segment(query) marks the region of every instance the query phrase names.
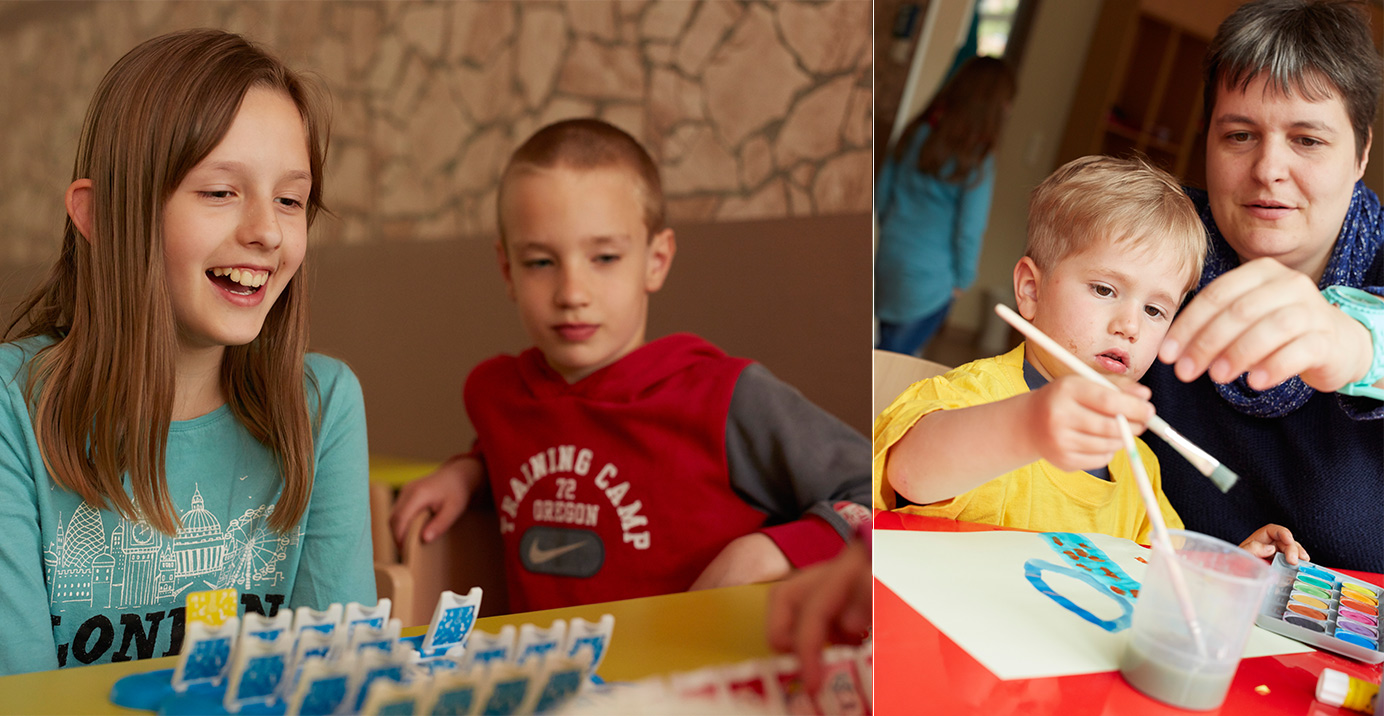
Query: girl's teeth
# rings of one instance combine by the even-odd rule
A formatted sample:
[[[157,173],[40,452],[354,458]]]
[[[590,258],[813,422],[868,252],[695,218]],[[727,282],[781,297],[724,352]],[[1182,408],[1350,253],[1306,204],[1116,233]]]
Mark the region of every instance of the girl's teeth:
[[[250,288],[257,288],[267,283],[268,272],[234,268],[214,268],[210,271],[214,277],[226,277],[231,281]]]

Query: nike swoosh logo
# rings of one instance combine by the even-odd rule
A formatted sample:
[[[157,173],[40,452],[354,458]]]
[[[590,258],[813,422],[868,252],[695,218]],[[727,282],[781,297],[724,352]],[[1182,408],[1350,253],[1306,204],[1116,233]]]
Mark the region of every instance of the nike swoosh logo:
[[[584,540],[577,543],[549,549],[540,549],[536,540],[530,543],[528,558],[531,563],[536,565],[545,563],[557,557],[582,547],[588,543]]]

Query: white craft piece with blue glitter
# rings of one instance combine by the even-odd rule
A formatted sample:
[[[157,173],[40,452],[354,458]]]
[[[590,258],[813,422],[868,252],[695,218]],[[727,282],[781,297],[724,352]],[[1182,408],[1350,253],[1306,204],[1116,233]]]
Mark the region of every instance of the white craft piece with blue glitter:
[[[292,654],[292,636],[287,628],[271,631],[252,632],[249,638],[242,636],[236,643],[230,665],[226,690],[222,702],[227,711],[234,713],[251,704],[265,704],[275,700],[283,687],[284,676],[288,671]]]
[[[338,712],[347,703],[348,695],[353,694],[357,671],[355,655],[345,654],[339,658],[331,660],[316,658],[309,659],[303,668],[302,675],[288,700],[285,716],[323,716]]]
[[[390,617],[391,607],[391,600],[387,598],[380,598],[376,604],[367,607],[355,601],[345,604],[343,621],[349,637],[357,626],[363,625],[378,629],[386,625]]]
[[[595,672],[607,652],[613,632],[614,616],[606,613],[598,622],[590,622],[580,617],[573,618],[569,623],[567,629],[567,640],[562,652],[568,657],[576,656],[581,650],[589,650],[591,654],[588,675]]]
[[[435,673],[430,682],[430,687],[419,704],[418,713],[444,714],[473,714],[488,700],[490,692],[490,681],[487,669],[478,667],[470,670],[459,670]]]
[[[587,677],[591,669],[591,650],[582,648],[576,657],[557,655],[553,655],[544,659],[542,671],[537,681],[538,687],[533,689],[528,704],[522,709],[526,713],[543,714],[553,712],[577,696],[588,681]]]
[[[248,612],[241,618],[240,639],[244,640],[247,636],[271,641],[277,639],[280,634],[288,635],[288,644],[292,644],[293,615],[291,611],[281,609],[272,617],[253,612]]]
[[[375,628],[363,623],[357,624],[350,634],[347,644],[347,649],[352,652],[356,652],[371,648],[392,651],[399,640],[402,628],[400,619],[390,619],[383,627]]]
[[[358,651],[354,650],[357,676],[353,686],[354,696],[351,708],[352,712],[357,711],[363,706],[366,695],[371,684],[377,680],[384,679],[397,682],[402,680],[411,660],[411,649],[399,644],[398,648],[381,649],[377,648],[364,648]],[[397,640],[391,644],[398,645]]]
[[[431,713],[431,709],[426,711],[421,708],[431,685],[425,680],[402,682],[385,679],[377,679],[368,686],[364,703],[359,711],[360,716],[411,716],[416,713]]]
[[[478,664],[513,661],[516,653],[515,648],[517,629],[512,625],[504,625],[498,634],[477,630],[472,633],[464,652],[459,668],[464,670]]]
[[[535,692],[542,659],[531,659],[527,664],[521,665],[505,662],[494,662],[483,667],[489,682],[489,689],[479,713],[485,716],[498,716],[504,714],[522,714],[525,706],[531,706],[530,699],[531,692]]]
[[[193,621],[186,624],[184,642],[170,683],[175,691],[182,692],[194,684],[219,684],[226,672],[239,628],[239,618],[231,616],[218,626],[208,626],[206,622]]]
[[[443,591],[440,596],[421,646],[420,651],[425,657],[440,653],[456,646],[464,646],[477,618],[482,600],[483,592],[480,587],[472,587],[466,595],[461,595],[451,591]]]
[[[335,631],[342,619],[343,607],[341,603],[333,603],[325,610],[320,611],[305,607],[298,607],[294,613],[293,631],[300,634],[306,630],[314,630],[329,634]]]
[[[293,646],[292,657],[290,661],[290,677],[285,685],[284,693],[292,693],[297,686],[307,663],[312,659],[333,659],[345,650],[344,632],[336,631],[330,633],[311,629],[296,633],[298,638]]]
[[[597,623],[558,620],[546,627],[504,625],[496,635],[478,631],[459,635],[466,646],[454,645],[438,656],[422,657],[415,648],[422,638],[399,639],[400,620],[390,618],[382,628],[371,627],[362,619],[349,630],[339,618],[347,611],[337,604],[322,613],[299,609],[290,620],[287,609],[272,619],[251,613],[245,620],[233,616],[234,593],[204,597],[207,612],[226,621],[214,628],[199,620],[189,621],[178,668],[123,677],[111,688],[112,703],[177,716],[225,712],[257,716],[277,714],[323,716],[356,712],[363,708],[372,713],[526,713],[559,709],[585,690],[596,664],[607,651],[614,620],[608,614]],[[474,589],[465,600],[449,600],[449,606],[476,607],[480,591]],[[350,616],[370,618],[369,610],[352,608]],[[412,690],[390,687],[388,681],[416,685]]]
[[[532,624],[525,624],[520,627],[516,650],[515,663],[522,665],[536,657],[540,660],[548,655],[561,653],[565,640],[567,623],[560,619],[554,621],[548,628],[544,629]]]
[[[413,661],[412,666],[414,673],[422,675],[428,675],[439,672],[455,670],[461,668],[465,662],[465,649],[461,647],[453,647],[444,653],[425,658],[417,651],[412,652]]]

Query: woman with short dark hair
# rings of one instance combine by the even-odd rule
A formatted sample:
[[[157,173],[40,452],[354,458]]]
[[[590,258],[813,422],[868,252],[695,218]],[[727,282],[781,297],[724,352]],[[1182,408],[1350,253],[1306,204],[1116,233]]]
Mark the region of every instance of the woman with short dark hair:
[[[1257,0],[1241,7],[1222,23],[1206,60],[1207,192],[1189,190],[1208,231],[1208,253],[1199,287],[1170,329],[1156,365],[1145,375],[1156,409],[1168,421],[1242,476],[1240,482],[1224,495],[1162,441],[1150,441],[1164,468],[1164,489],[1190,529],[1233,540],[1267,522],[1286,525],[1319,562],[1339,567],[1384,573],[1384,408],[1384,217],[1378,196],[1362,183],[1381,86],[1381,61],[1359,3],[1294,0]]]

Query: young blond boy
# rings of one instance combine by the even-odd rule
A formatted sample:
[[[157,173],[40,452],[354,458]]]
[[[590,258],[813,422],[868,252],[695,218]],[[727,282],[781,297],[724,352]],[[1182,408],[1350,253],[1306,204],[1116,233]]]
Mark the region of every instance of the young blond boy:
[[[422,509],[436,513],[423,531],[426,540],[444,531],[488,477],[504,539],[511,609],[524,611],[776,579],[838,553],[854,525],[868,517],[867,441],[749,360],[732,358],[698,337],[683,333],[645,342],[649,295],[661,289],[677,250],[673,230],[664,226],[661,185],[655,164],[636,139],[598,119],[560,121],[540,130],[513,153],[500,182],[497,255],[508,292],[535,347],[517,356],[498,356],[472,370],[463,394],[477,437],[475,447],[404,490],[391,520],[397,538]]]
[[[1042,182],[1031,196],[1026,250],[1012,274],[1019,313],[1081,360],[1124,387],[1121,393],[1076,375],[1039,346],[1025,343],[1003,356],[978,360],[910,387],[877,417],[874,428],[874,476],[877,507],[1039,531],[1101,532],[1149,544],[1151,530],[1114,417],[1123,414],[1138,432],[1153,414],[1148,389],[1136,382],[1150,366],[1181,302],[1201,272],[1206,239],[1192,204],[1171,176],[1139,159],[1087,156],[1067,163]],[[1171,529],[1183,524],[1162,491],[1158,463],[1146,444],[1136,438],[1137,448],[1151,479],[1164,520]],[[1242,546],[1272,545],[1293,558],[1307,556],[1283,527],[1269,525],[1256,532]]]

